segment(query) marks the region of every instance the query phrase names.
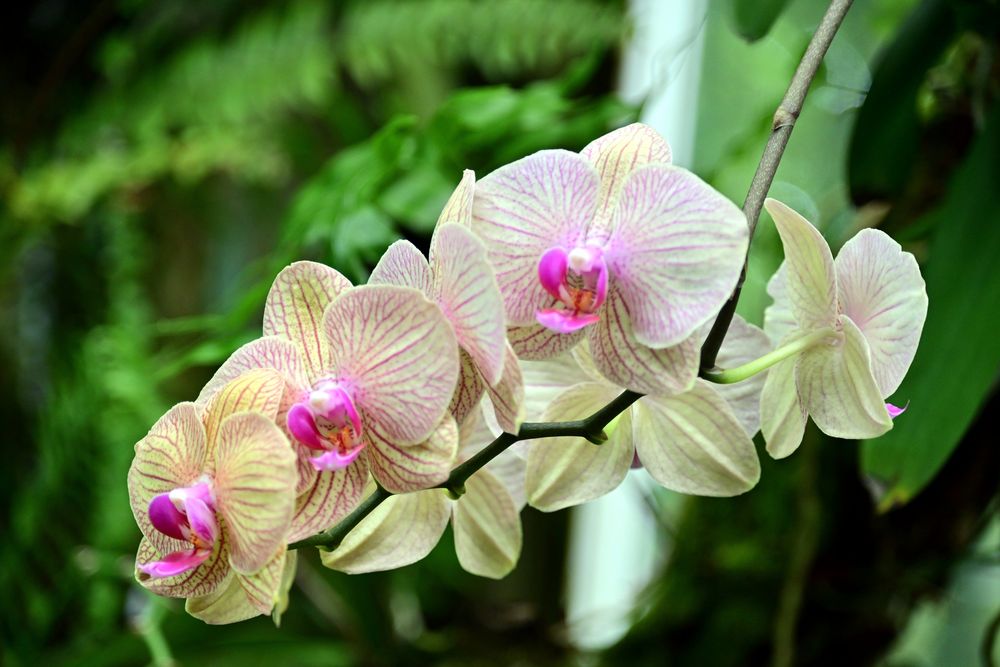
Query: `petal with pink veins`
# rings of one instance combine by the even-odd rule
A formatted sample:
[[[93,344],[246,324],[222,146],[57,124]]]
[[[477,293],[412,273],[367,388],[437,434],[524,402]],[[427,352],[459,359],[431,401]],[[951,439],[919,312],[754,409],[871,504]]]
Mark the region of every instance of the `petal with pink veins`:
[[[642,123],[634,123],[604,135],[587,145],[579,154],[595,166],[601,178],[601,190],[596,218],[591,228],[606,239],[612,213],[625,180],[634,171],[649,164],[669,164],[671,160],[671,151],[668,144],[656,130]]]
[[[856,324],[866,339],[871,355],[871,365],[882,396],[886,397],[896,391],[914,358],[926,316],[928,303],[925,284],[915,258],[890,237],[880,230],[864,229],[844,244],[835,261],[839,299],[842,312]]]
[[[506,345],[505,322],[502,299],[493,269],[488,260],[486,246],[466,228],[454,223],[449,223],[437,228],[432,246],[434,295],[454,330],[459,344],[472,358],[487,384],[493,385],[498,382],[502,372]]]
[[[209,555],[196,566],[176,574],[165,576],[153,576],[142,570],[141,566],[161,561],[176,551],[191,552],[190,543],[173,542],[177,545],[181,545],[181,549],[171,549],[167,551],[159,551],[150,540],[142,538],[137,552],[135,578],[144,587],[157,594],[169,597],[187,597],[207,595],[217,589],[231,571],[228,562],[228,552],[223,536],[219,538]],[[167,574],[161,570],[159,574]]]
[[[216,445],[217,435],[221,423],[232,414],[248,411],[258,413],[271,421],[275,421],[287,387],[284,377],[278,371],[268,368],[258,368],[246,372],[224,386],[211,400],[203,416],[208,453],[208,464],[207,469],[211,472],[212,454]]]
[[[395,444],[374,427],[367,430],[369,445],[365,452],[373,475],[383,487],[394,493],[403,493],[430,488],[446,480],[450,472],[458,451],[458,427],[452,415],[445,415],[437,427],[426,440],[418,444],[402,447]]]
[[[599,322],[590,330],[588,341],[595,366],[602,375],[614,384],[640,393],[663,395],[683,392],[692,386],[697,376],[700,353],[699,343],[693,335],[676,346],[660,349],[652,349],[638,342],[635,338],[628,304],[613,288]]]
[[[667,397],[642,397],[633,408],[635,448],[640,460],[654,480],[671,490],[694,495],[727,497],[744,493],[756,484],[760,476],[760,464],[751,438],[733,414],[725,400],[705,380],[698,380],[692,389],[679,395]]]
[[[231,381],[250,371],[258,369],[273,369],[282,374],[290,391],[305,388],[309,383],[298,347],[290,341],[276,336],[270,336],[257,339],[240,347],[227,359],[201,391],[195,403],[202,412],[207,408],[212,398]]]
[[[438,227],[450,222],[456,223],[466,227],[471,227],[473,202],[476,179],[474,171],[466,169],[459,184],[455,189],[439,215],[436,225]]]
[[[562,334],[536,323],[528,326],[511,327],[507,331],[508,341],[517,356],[524,360],[544,360],[558,355],[570,349],[583,340],[585,332],[579,331],[569,334]]]
[[[464,350],[460,350],[460,372],[454,396],[448,410],[453,416],[458,424],[462,424],[471,412],[477,409],[485,391],[485,387],[480,374],[471,358]]]
[[[548,512],[583,503],[601,496],[615,489],[625,477],[633,458],[631,412],[626,410],[620,417],[605,443],[597,446],[580,437],[545,438],[533,441],[528,451],[525,483],[529,504],[537,509]],[[604,406],[619,394],[618,389],[605,384],[586,383],[574,386],[558,396],[550,405],[542,417],[547,421],[563,421],[584,418]]]
[[[193,548],[188,550],[170,553],[165,556],[160,560],[137,564],[137,569],[144,574],[154,578],[162,578],[176,576],[194,569],[208,559],[211,554],[210,550]]]
[[[262,568],[285,541],[294,507],[297,475],[295,455],[285,435],[272,421],[258,414],[245,412],[228,416],[220,426],[215,453],[215,489],[217,510],[224,520],[224,527],[230,547],[230,563],[237,572],[251,574]]]
[[[772,217],[781,239],[785,255],[783,266],[784,274],[784,285],[792,312],[799,328],[809,330],[833,326],[837,316],[837,278],[831,252],[828,244],[816,228],[799,214],[786,205],[774,199],[766,199],[765,207]]]
[[[310,466],[315,475],[313,483],[303,492],[297,496],[289,534],[287,538],[288,543],[314,535],[331,527],[357,507],[368,479],[368,466],[364,456],[360,457],[344,470],[318,473]]]
[[[392,285],[415,288],[429,296],[431,292],[432,281],[430,268],[427,260],[416,246],[406,240],[400,240],[392,244],[382,256],[369,277],[368,284],[373,285]]]
[[[447,525],[453,503],[442,488],[392,496],[383,502],[357,525],[334,551],[320,551],[320,558],[326,567],[351,574],[397,569],[423,559],[439,541]]]
[[[612,217],[612,234],[605,251],[606,261],[618,291],[629,305],[637,340],[648,347],[661,348],[678,344],[716,314],[735,289],[747,250],[748,230],[743,214],[735,205],[696,176],[681,168],[664,165],[649,165],[632,173],[625,182]]]
[[[379,436],[397,445],[409,445],[422,442],[435,430],[448,409],[457,383],[459,370],[458,347],[454,332],[437,305],[427,300],[421,292],[411,288],[378,285],[353,288],[335,301],[326,312],[324,323],[332,361],[327,371],[331,377],[351,388],[358,411],[364,415],[366,426],[378,427]]]
[[[337,297],[351,288],[350,281],[334,269],[315,262],[301,261],[292,264],[281,271],[275,279],[267,296],[263,321],[263,336],[279,336],[294,343],[299,347],[307,374],[313,379],[327,366],[326,340],[322,332],[322,323],[325,310]]]
[[[152,547],[160,553],[164,554],[188,548],[190,544],[172,538],[154,528],[149,519],[150,506],[155,497],[196,483],[203,474],[206,467],[206,440],[204,428],[193,403],[188,402],[175,405],[154,424],[147,436],[135,445],[135,455],[128,474],[127,482],[132,510],[136,520],[144,536],[150,540]]]
[[[505,431],[511,433],[517,433],[525,416],[524,400],[525,396],[525,389],[520,367],[517,357],[512,348],[508,345],[506,350],[503,371],[499,382],[492,386],[486,385],[486,392],[493,406],[495,417],[500,427]]]
[[[452,516],[456,554],[463,569],[473,574],[499,580],[509,574],[517,563],[522,548],[522,531],[518,508],[502,483],[487,470],[480,470],[466,481],[466,492],[454,505]]]
[[[585,159],[574,153],[562,150],[544,150],[505,166],[482,178],[476,185],[472,229],[486,245],[505,304],[508,324],[518,326],[535,324],[535,310],[551,306],[555,300],[543,288],[538,277],[538,263],[543,254],[552,247],[574,247],[584,241],[584,234],[595,213],[600,182],[597,172]]]
[[[831,344],[823,343],[805,350],[796,361],[795,376],[796,384],[804,406],[820,430],[833,437],[849,439],[874,438],[892,429],[892,422],[874,378],[866,340],[856,325],[847,317],[842,317],[843,328],[842,335]]]

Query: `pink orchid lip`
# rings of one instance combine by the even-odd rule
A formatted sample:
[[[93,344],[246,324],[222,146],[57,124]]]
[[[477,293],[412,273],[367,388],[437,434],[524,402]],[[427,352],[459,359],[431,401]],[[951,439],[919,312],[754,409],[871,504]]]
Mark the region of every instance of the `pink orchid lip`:
[[[903,407],[899,407],[894,405],[890,403],[885,403],[890,418],[894,419],[903,413],[908,409],[909,403],[908,401]]]
[[[320,456],[310,459],[311,464],[319,471],[342,469],[356,459],[364,445],[362,434],[362,420],[347,389],[333,380],[320,380],[312,390],[289,410],[286,421],[289,430],[295,439],[308,448],[323,452]]]
[[[536,311],[536,318],[540,324],[559,333],[571,333],[598,321],[597,311],[606,299],[608,286],[608,270],[601,247],[588,245],[576,247],[568,252],[562,247],[552,247],[542,255],[538,267],[539,282],[545,290],[562,304],[563,308],[543,309]]]
[[[214,502],[211,484],[205,480],[190,487],[183,487],[155,496],[150,503],[148,514],[151,523],[157,531],[169,537],[190,543],[192,548],[167,554],[163,559],[136,566],[140,571],[151,577],[162,577],[175,576],[195,568],[210,556],[218,539],[219,529],[214,510]]]

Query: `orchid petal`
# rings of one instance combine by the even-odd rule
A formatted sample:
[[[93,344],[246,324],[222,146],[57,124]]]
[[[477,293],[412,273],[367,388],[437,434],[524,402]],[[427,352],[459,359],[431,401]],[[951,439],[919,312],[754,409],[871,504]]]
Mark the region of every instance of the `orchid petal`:
[[[732,496],[748,491],[760,478],[760,464],[752,441],[723,398],[705,380],[699,380],[692,389],[679,395],[662,398],[647,396],[639,400],[634,407],[634,434],[636,451],[644,467],[657,482],[669,489],[683,493],[706,496]]]
[[[201,391],[195,403],[201,411],[206,409],[214,396],[228,383],[249,371],[262,368],[275,370],[282,374],[291,390],[308,386],[308,380],[298,347],[293,343],[282,338],[272,336],[254,340],[237,349],[223,364]]]
[[[186,540],[181,526],[188,524],[185,515],[179,511],[167,493],[163,493],[154,497],[149,505],[148,514],[150,522],[156,530],[168,536],[178,540]]]
[[[198,538],[208,544],[214,544],[218,537],[219,529],[214,510],[209,507],[204,501],[198,498],[190,498],[185,501],[186,515],[192,531]]]
[[[164,560],[164,555],[176,550],[165,552],[159,551],[150,540],[144,537],[140,542],[137,552],[135,578],[144,587],[157,594],[169,597],[188,597],[206,595],[214,591],[223,582],[230,570],[227,557],[228,552],[224,538],[217,541],[208,557],[195,567],[172,576],[154,576],[142,571],[141,566]],[[175,541],[172,544],[190,548],[190,543]]]
[[[467,228],[471,226],[472,220],[473,198],[476,179],[474,170],[465,169],[459,184],[453,192],[439,216],[436,224],[436,228],[450,222],[457,223]]]
[[[317,471],[323,472],[336,471],[344,469],[354,462],[360,454],[363,448],[363,443],[344,453],[334,450],[327,451],[321,455],[310,459],[310,462]]]
[[[502,483],[486,470],[480,470],[466,481],[466,493],[454,504],[453,519],[455,549],[462,568],[475,575],[497,579],[503,578],[514,568],[520,555],[522,544],[522,532],[518,509]]]
[[[568,264],[567,253],[565,249],[560,247],[549,248],[538,261],[538,276],[543,289],[556,299],[561,299],[560,289],[566,279]]]
[[[285,558],[278,589],[274,598],[274,605],[271,612],[272,621],[276,627],[280,627],[282,615],[287,611],[290,601],[290,590],[295,581],[295,577],[297,568],[297,550],[288,551]]]
[[[447,318],[454,330],[459,344],[472,358],[488,384],[493,385],[499,381],[502,372],[506,345],[505,322],[502,299],[493,270],[487,258],[487,251],[483,243],[466,228],[450,222],[438,228],[432,243],[434,293]]]
[[[740,209],[696,176],[680,168],[666,165],[649,165],[632,173],[625,182],[612,217],[613,230],[605,251],[606,260],[619,292],[629,306],[636,338],[641,343],[655,349],[677,345],[717,313],[736,287],[748,247],[748,227]]]
[[[572,247],[581,241],[596,209],[600,178],[592,166],[577,154],[562,150],[544,150],[505,166],[482,178],[476,186],[472,229],[485,243],[503,297],[509,325],[521,326],[535,324],[535,310],[553,305],[554,300],[542,287],[537,274],[539,258],[553,246]]]
[[[217,625],[235,623],[258,616],[260,612],[251,604],[235,573],[231,573],[213,592],[206,595],[190,597],[185,601],[185,611],[190,615],[208,624]]]
[[[210,550],[193,548],[188,550],[175,552],[166,555],[160,560],[136,565],[139,571],[151,577],[158,578],[171,577],[185,573],[195,568],[209,558],[211,554]]]
[[[766,199],[764,206],[772,217],[781,239],[785,254],[784,268],[785,274],[784,283],[791,309],[800,328],[810,330],[833,326],[837,315],[837,282],[832,255],[828,244],[816,228],[799,214],[784,204],[774,199]]]
[[[257,413],[240,413],[228,417],[220,425],[215,453],[215,490],[218,513],[225,519],[224,527],[230,547],[230,563],[238,573],[251,574],[262,568],[285,540],[294,507],[297,475],[295,455],[286,437],[272,421]]]
[[[527,462],[513,448],[502,453],[485,466],[484,470],[493,475],[504,487],[511,498],[518,512],[527,504],[526,477]]]
[[[416,246],[405,240],[400,240],[389,246],[373,270],[368,281],[369,285],[381,284],[416,288],[428,296],[431,292],[432,281],[430,268],[427,260]]]
[[[605,306],[601,321],[590,331],[589,343],[595,366],[601,374],[614,384],[641,393],[658,395],[680,393],[691,387],[696,379],[700,360],[700,348],[697,340],[692,336],[675,346],[661,349],[653,349],[642,344],[636,340],[632,325],[629,306],[613,288]]]
[[[536,312],[536,320],[545,327],[560,334],[570,334],[581,330],[590,325],[594,324],[600,319],[598,315],[583,313],[578,314],[565,309],[555,308],[551,309],[543,309]]]
[[[761,429],[766,445],[767,452],[775,459],[785,458],[794,452],[801,444],[804,434],[807,416],[805,408],[799,398],[795,382],[795,366],[798,359],[793,357],[774,365],[768,370],[760,400],[761,418]],[[789,336],[781,344],[786,344],[794,338]]]
[[[505,356],[502,374],[498,383],[491,386],[487,385],[485,389],[493,408],[496,419],[500,427],[505,431],[511,433],[517,433],[525,416],[524,400],[525,396],[525,389],[520,366],[516,355],[510,346],[506,345]]]
[[[402,493],[430,488],[446,480],[458,451],[458,427],[451,415],[446,414],[437,427],[423,443],[402,447],[388,440],[375,427],[367,430],[370,446],[366,451],[372,474],[384,488],[394,493]]]
[[[772,342],[776,344],[799,327],[794,315],[785,283],[786,268],[783,262],[769,281],[766,288],[767,294],[773,299],[773,303],[764,310],[764,330]]]
[[[890,430],[892,423],[873,375],[867,343],[862,332],[849,317],[842,316],[843,336],[836,344],[821,344],[808,349],[799,356],[795,371],[796,383],[804,406],[820,430],[833,437],[848,439],[874,438]]]
[[[886,403],[886,409],[890,417],[890,418],[894,419],[905,412],[908,408],[908,404],[903,406],[904,407],[899,407],[890,403]]]
[[[878,230],[867,229],[859,232],[842,247],[835,261],[841,310],[860,328],[868,344],[873,372],[883,398],[895,392],[913,360],[926,316],[928,303],[925,284],[915,258],[885,233]]]
[[[733,368],[757,359],[770,352],[772,348],[770,338],[759,328],[746,322],[743,318],[737,315],[733,318],[717,357],[716,364],[722,368]],[[766,378],[766,371],[737,383],[713,385],[714,390],[726,400],[733,414],[743,426],[748,436],[753,437],[760,428],[760,398]]]
[[[275,422],[287,385],[282,375],[273,369],[259,368],[244,373],[224,386],[211,400],[204,415],[204,422],[207,440],[209,461],[215,446],[220,425],[230,415],[242,412],[254,412]]]
[[[312,412],[307,406],[301,403],[296,403],[289,409],[286,419],[286,427],[295,440],[308,448],[321,451],[325,449]]]
[[[329,369],[333,376],[354,388],[355,406],[365,416],[366,426],[379,429],[379,437],[398,445],[418,443],[427,438],[438,425],[448,408],[458,380],[459,364],[457,343],[453,331],[439,308],[415,289],[395,286],[364,286],[347,291],[329,307],[324,318],[325,331],[330,343],[331,364]]]
[[[598,446],[578,437],[544,438],[533,442],[527,456],[526,486],[529,505],[543,511],[553,511],[588,501],[608,493],[619,485],[628,471],[633,458],[631,411],[625,411],[606,442]],[[544,414],[545,421],[563,421],[583,418],[603,407],[619,394],[617,389],[606,384],[586,383],[570,388],[555,399]]]
[[[610,223],[610,218],[625,180],[634,171],[649,164],[669,164],[671,160],[671,151],[668,144],[656,130],[649,126],[641,123],[634,123],[604,135],[591,142],[579,154],[593,164],[601,178],[600,202],[595,221],[590,229],[602,231],[607,230]]]
[[[594,377],[583,368],[573,352],[565,352],[557,356],[541,361],[519,361],[524,378],[526,419],[538,422],[549,405],[559,394],[577,384],[596,381],[603,382],[602,376]],[[583,348],[585,343],[574,349]]]
[[[189,544],[172,538],[154,528],[150,522],[149,509],[154,498],[178,488],[191,486],[203,475],[206,465],[206,441],[204,428],[193,403],[176,404],[155,423],[146,436],[135,445],[135,455],[129,471],[127,481],[131,507],[137,523],[145,537],[149,539],[153,548],[160,553],[164,554],[188,548]]]
[[[485,391],[485,387],[480,374],[471,358],[464,350],[460,350],[460,370],[459,377],[449,410],[458,424],[464,423],[470,413],[477,409]]]
[[[350,281],[334,269],[315,262],[301,261],[292,264],[281,271],[275,279],[267,296],[263,321],[263,336],[279,336],[296,344],[301,351],[305,370],[313,378],[327,366],[328,354],[326,350],[327,342],[322,332],[323,315],[326,309],[337,297],[351,288]]]
[[[296,498],[295,508],[287,541],[292,542],[314,535],[331,527],[348,514],[357,506],[362,496],[368,477],[368,465],[363,455],[345,469],[336,471],[318,473],[310,466],[315,476],[313,483]]]
[[[517,356],[523,360],[544,360],[555,356],[572,348],[584,338],[584,331],[579,331],[569,334],[561,334],[538,324],[508,328],[507,333],[508,341]]]
[[[518,512],[526,503],[526,495],[524,484],[526,462],[512,447],[502,452],[486,464],[483,469],[488,471],[501,482],[513,501]],[[488,407],[484,401],[479,410],[475,410],[461,426],[459,434],[460,444],[458,460],[464,462],[489,445],[499,434],[486,420]],[[521,442],[526,445],[526,441]]]
[[[349,533],[335,550],[329,552],[321,551],[320,556],[325,567],[352,574],[395,569],[422,560],[439,541],[447,525],[452,503],[443,489],[431,489],[414,493],[392,496],[380,504]]]
[[[289,554],[295,554],[287,551],[286,545],[282,544],[262,568],[253,574],[247,575],[236,573],[238,579],[248,601],[256,610],[258,614],[267,615],[271,613],[279,596],[287,559]]]

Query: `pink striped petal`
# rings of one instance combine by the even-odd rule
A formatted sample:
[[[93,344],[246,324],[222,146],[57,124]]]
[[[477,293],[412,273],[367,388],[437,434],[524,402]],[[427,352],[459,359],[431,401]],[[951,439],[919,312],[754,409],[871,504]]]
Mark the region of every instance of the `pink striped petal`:
[[[613,384],[641,393],[662,395],[680,393],[690,388],[696,380],[700,358],[700,345],[694,336],[675,346],[661,349],[653,349],[638,342],[632,327],[629,305],[613,288],[605,305],[601,319],[590,331],[588,339],[595,366],[599,372]]]
[[[498,169],[479,181],[476,187],[472,229],[485,243],[505,305],[508,324],[516,326],[534,325],[536,309],[552,306],[553,299],[544,289],[538,279],[538,263],[543,254],[552,247],[574,247],[583,243],[586,230],[595,212],[600,179],[593,167],[577,154],[561,150],[549,150],[539,152]]]
[[[525,360],[542,360],[554,357],[572,348],[582,340],[585,332],[580,331],[569,334],[561,334],[539,324],[535,324],[528,326],[514,327],[507,329],[507,337],[512,349],[519,358]]]
[[[764,330],[772,342],[776,344],[791,333],[799,328],[798,324],[793,313],[789,295],[785,283],[785,265],[783,262],[769,281],[766,288],[768,294],[774,302],[764,310]]]
[[[800,329],[810,330],[833,326],[837,316],[837,283],[832,255],[828,244],[816,228],[796,212],[784,204],[773,199],[766,199],[765,207],[772,217],[782,241],[785,255],[784,267],[785,275],[784,282],[792,312]]]
[[[717,365],[721,368],[732,368],[757,359],[771,351],[772,346],[768,337],[761,329],[748,323],[738,315],[733,318],[717,358]],[[760,397],[766,378],[766,371],[738,383],[713,385],[714,391],[726,400],[734,416],[739,420],[748,436],[752,438],[760,428]]]
[[[291,542],[311,536],[330,528],[354,509],[361,499],[368,477],[368,465],[363,455],[343,470],[318,473],[309,465],[314,474],[314,481],[306,490],[297,497],[290,531],[286,541]]]
[[[416,445],[401,447],[394,444],[373,427],[367,431],[370,446],[366,448],[366,456],[369,462],[372,474],[384,488],[394,493],[404,493],[433,487],[447,479],[458,452],[458,427],[451,415],[446,415],[426,440]]]
[[[633,408],[635,446],[638,457],[653,479],[665,487],[677,492],[705,496],[734,496],[745,492],[756,484],[760,476],[760,465],[752,440],[719,394],[705,380],[698,380],[692,389],[679,395],[667,397],[644,396]]]
[[[437,305],[429,301],[416,289],[391,286],[364,286],[347,291],[327,310],[324,323],[331,356],[330,375],[352,387],[356,405],[368,428],[378,427],[380,436],[398,445],[418,444],[434,431],[449,407],[458,378],[459,364],[457,343],[454,332]]]
[[[215,455],[216,468],[215,487],[218,513],[226,520],[223,525],[230,548],[230,563],[237,572],[247,574],[259,571],[285,541],[294,507],[297,476],[295,455],[286,437],[273,421],[255,413],[244,412],[230,416],[221,423]]]
[[[462,424],[470,414],[478,408],[485,390],[485,386],[475,364],[463,349],[460,353],[460,373],[454,396],[448,409],[458,424]]]
[[[281,271],[275,279],[266,300],[263,324],[263,336],[279,336],[294,343],[299,347],[307,374],[313,379],[328,365],[327,341],[321,333],[324,310],[341,294],[351,287],[350,281],[332,268],[315,262],[301,261],[292,264]]]
[[[221,424],[226,418],[235,413],[251,411],[261,415],[272,422],[276,421],[278,413],[287,389],[287,384],[282,374],[275,370],[267,368],[258,368],[246,372],[224,386],[211,400],[203,416],[207,442],[208,461],[207,470],[212,471],[212,453],[216,445],[218,432]]]
[[[486,385],[486,391],[492,404],[497,422],[504,431],[516,434],[525,416],[525,409],[524,405],[525,391],[521,370],[517,357],[512,348],[508,345],[506,351],[503,372],[499,382],[492,386]]]
[[[886,234],[878,230],[867,229],[859,232],[842,247],[836,259],[837,282],[841,311],[859,327],[867,342],[871,355],[872,369],[883,397],[891,395],[898,387],[913,360],[926,316],[928,302],[925,285],[915,258]]]
[[[502,298],[484,244],[467,229],[454,223],[449,223],[437,228],[432,245],[434,295],[455,331],[458,343],[470,356],[488,384],[496,384],[502,372],[506,344],[505,323]]]
[[[419,290],[425,294],[430,295],[432,286],[431,271],[427,260],[420,251],[411,243],[405,240],[401,240],[390,245],[379,261],[369,277],[368,284],[373,285],[378,284],[411,287]]]
[[[150,540],[152,548],[162,554],[170,553],[188,548],[190,544],[172,538],[156,529],[150,521],[149,510],[154,498],[180,488],[191,486],[200,480],[206,468],[206,440],[204,428],[193,403],[176,404],[154,424],[147,436],[135,445],[135,455],[128,474],[128,487],[131,507],[137,523],[144,536]]]
[[[793,357],[777,364],[768,370],[761,396],[761,431],[766,444],[767,452],[775,459],[785,458],[793,453],[801,444],[804,434],[807,417],[806,410],[799,397],[795,382],[795,369],[797,358]],[[796,336],[792,335],[781,341],[782,345],[792,342]]]
[[[612,216],[613,231],[605,252],[605,257],[618,290],[629,306],[637,340],[647,346],[661,348],[678,344],[716,314],[735,288],[747,250],[748,230],[744,216],[736,206],[693,174],[677,167],[662,165],[649,165],[632,173],[623,185],[620,197]]]
[[[240,347],[227,359],[201,391],[195,403],[200,410],[205,410],[213,397],[231,381],[250,371],[257,369],[274,369],[283,375],[290,391],[305,389],[309,383],[298,347],[293,343],[282,338],[272,336],[254,340]]]
[[[540,439],[532,442],[527,456],[526,487],[529,505],[544,511],[553,511],[592,500],[613,490],[621,483],[628,471],[633,458],[631,411],[626,411],[619,419],[607,442],[599,446],[580,438],[569,437]],[[617,388],[601,383],[585,383],[574,386],[556,398],[542,416],[547,421],[561,421],[578,419],[588,416],[611,401],[620,392]]]
[[[798,357],[795,372],[796,385],[803,404],[819,429],[828,435],[839,438],[852,439],[874,438],[890,430],[892,423],[873,375],[866,341],[862,333],[848,317],[842,317],[843,331],[840,338],[828,344],[820,344],[808,349]]]
[[[601,178],[601,189],[596,219],[591,231],[603,230],[609,231],[610,219],[622,187],[628,176],[636,170],[649,164],[669,164],[671,160],[671,152],[668,144],[656,130],[649,126],[639,123],[634,123],[609,133],[593,141],[579,153],[596,168]]]
[[[182,548],[159,552],[150,540],[143,538],[140,542],[136,557],[135,579],[145,588],[157,594],[169,597],[190,597],[210,594],[222,584],[231,571],[228,562],[228,552],[224,539],[218,540],[209,555],[197,565],[183,571],[168,575],[164,569],[154,568],[154,574],[146,573],[141,567],[166,560],[176,551],[189,551],[190,544],[174,542]]]
[[[459,224],[470,228],[472,221],[473,198],[476,180],[474,171],[466,169],[459,184],[453,192],[443,209],[436,223],[438,227],[450,222]]]

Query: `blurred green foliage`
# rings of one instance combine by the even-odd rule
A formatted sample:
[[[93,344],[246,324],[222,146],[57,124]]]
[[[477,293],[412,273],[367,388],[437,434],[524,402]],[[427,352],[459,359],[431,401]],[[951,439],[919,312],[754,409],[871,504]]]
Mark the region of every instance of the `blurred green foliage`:
[[[221,664],[561,664],[592,660],[569,649],[562,601],[567,518],[525,512],[525,551],[519,568],[504,582],[482,581],[460,571],[447,538],[428,560],[397,572],[351,577],[322,569],[313,554],[303,554],[292,604],[279,632],[266,619],[213,629],[185,616],[178,604],[147,595],[130,581],[137,535],[123,483],[134,443],[168,405],[192,397],[222,359],[256,332],[265,292],[275,272],[295,258],[323,260],[361,282],[388,243],[404,236],[424,247],[438,211],[466,167],[481,174],[542,147],[575,148],[637,114],[612,95],[620,47],[631,31],[623,2],[588,0],[437,0],[239,3],[44,0],[17,8],[4,29],[0,111],[0,414],[6,435],[0,553],[0,659],[5,664],[124,665],[167,662]],[[854,447],[812,435],[799,456],[765,465],[762,485],[742,499],[683,502],[679,522],[667,514],[674,551],[656,584],[641,599],[633,632],[603,658],[610,664],[777,664],[798,654],[802,664],[876,664],[904,636],[889,664],[924,666],[911,647],[928,645],[923,599],[985,584],[969,575],[971,544],[995,559],[995,545],[982,537],[999,484],[996,442],[995,243],[1000,214],[990,196],[997,180],[996,1],[858,0],[824,62],[771,192],[810,216],[836,248],[861,226],[880,224],[924,262],[932,300],[925,343],[901,394],[913,402],[891,435],[864,445],[860,475]],[[818,0],[770,1],[712,0],[708,13],[694,170],[737,202],[742,199],[770,127],[771,116],[825,3]],[[763,287],[782,257],[774,229],[765,218],[758,231],[740,312],[758,323],[768,301]],[[980,632],[986,603],[954,629],[954,616],[940,611],[931,625],[945,643]],[[875,503],[908,499],[926,485],[908,506],[879,516]],[[958,661],[976,652],[963,648],[936,653]],[[975,571],[995,582],[996,563]]]

